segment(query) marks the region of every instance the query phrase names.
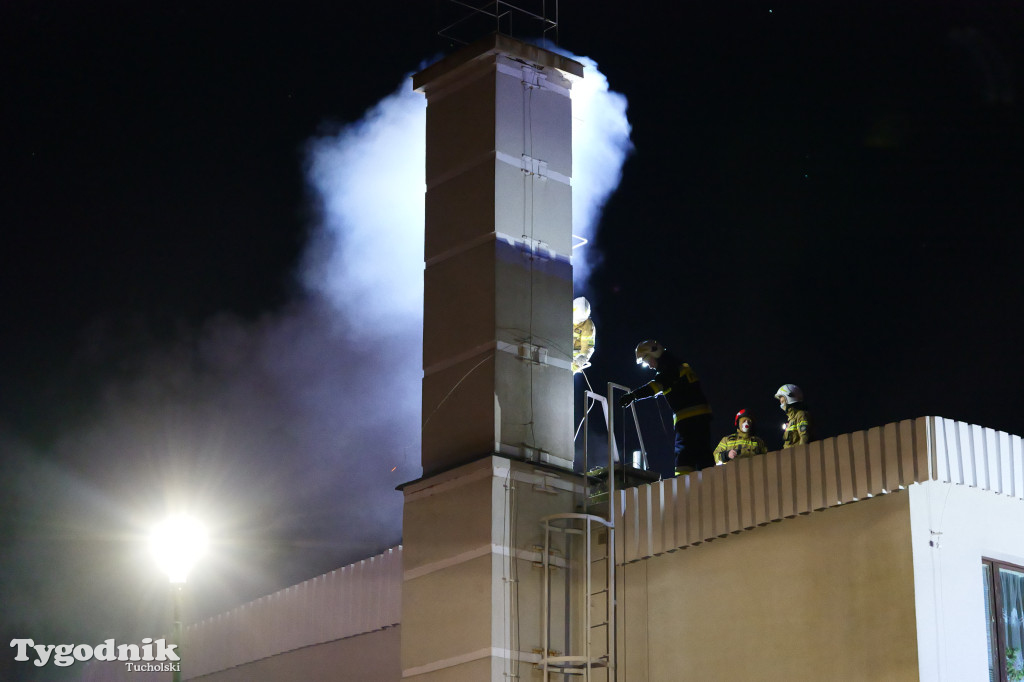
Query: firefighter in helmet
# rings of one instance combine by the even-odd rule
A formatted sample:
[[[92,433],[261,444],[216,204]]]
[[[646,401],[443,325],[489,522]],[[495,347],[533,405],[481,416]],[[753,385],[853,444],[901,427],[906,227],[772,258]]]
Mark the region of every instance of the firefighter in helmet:
[[[574,374],[579,373],[591,365],[590,359],[594,352],[596,339],[596,328],[590,317],[591,308],[589,303],[585,297],[576,297],[573,302],[573,352],[572,369]]]
[[[811,434],[811,420],[804,404],[804,397],[801,389],[793,384],[785,384],[779,388],[775,395],[780,404],[780,408],[787,414],[787,421],[784,427],[784,436],[783,449],[789,448],[801,444],[809,443],[812,439]]]
[[[700,469],[714,466],[710,442],[711,409],[703,393],[699,379],[689,364],[681,362],[657,340],[648,340],[640,343],[636,348],[636,363],[657,371],[655,379],[621,397],[619,407],[627,407],[635,401],[663,394],[672,410],[675,435],[675,474],[680,475],[688,474]]]
[[[736,433],[723,437],[714,451],[713,455],[716,464],[724,464],[734,459],[745,458],[765,454],[767,450],[765,442],[759,437],[753,434],[754,420],[746,409],[741,409],[734,418],[734,424],[737,429]]]

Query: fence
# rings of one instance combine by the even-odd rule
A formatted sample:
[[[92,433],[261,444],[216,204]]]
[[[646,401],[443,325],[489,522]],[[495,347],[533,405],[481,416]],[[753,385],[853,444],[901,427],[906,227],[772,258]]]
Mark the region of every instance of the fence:
[[[184,651],[187,656],[189,677],[194,678],[295,649],[362,634],[398,624],[401,616],[402,548],[398,546],[384,553],[303,582],[187,627],[184,636]]]

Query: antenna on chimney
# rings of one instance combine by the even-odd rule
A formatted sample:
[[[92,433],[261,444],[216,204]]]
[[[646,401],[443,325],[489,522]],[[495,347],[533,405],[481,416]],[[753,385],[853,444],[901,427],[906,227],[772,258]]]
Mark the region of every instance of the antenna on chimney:
[[[453,46],[467,45],[489,34],[498,33],[530,42],[539,41],[543,47],[556,45],[558,40],[558,0],[446,0],[438,9],[441,28],[437,34]]]

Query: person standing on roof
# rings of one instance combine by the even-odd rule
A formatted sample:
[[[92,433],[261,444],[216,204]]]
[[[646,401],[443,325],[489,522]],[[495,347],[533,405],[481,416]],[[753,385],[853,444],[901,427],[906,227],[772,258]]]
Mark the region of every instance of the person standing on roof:
[[[713,454],[716,465],[724,464],[732,460],[766,454],[767,450],[765,442],[759,437],[753,434],[754,420],[747,410],[741,409],[734,418],[734,423],[737,429],[736,433],[723,437],[716,448]]]
[[[784,435],[783,450],[801,444],[809,443],[812,439],[811,432],[811,420],[804,404],[804,397],[801,389],[793,384],[785,384],[779,388],[775,395],[780,404],[780,408],[787,414],[787,421],[784,428]]]
[[[654,380],[622,396],[619,401],[619,406],[625,408],[635,401],[663,394],[672,410],[675,435],[675,475],[685,475],[701,469],[714,466],[711,450],[710,429],[712,413],[701,388],[700,380],[689,364],[681,362],[657,340],[645,340],[636,347],[636,363],[657,371]]]

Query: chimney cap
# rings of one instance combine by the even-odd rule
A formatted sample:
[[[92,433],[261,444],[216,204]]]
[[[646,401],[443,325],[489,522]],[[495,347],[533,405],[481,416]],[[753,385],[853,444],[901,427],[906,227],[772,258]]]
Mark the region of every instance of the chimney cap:
[[[554,68],[577,77],[583,78],[584,66],[576,61],[545,49],[499,33],[493,33],[448,56],[419,72],[413,76],[413,86],[416,91],[422,91],[430,83],[443,77],[466,63],[494,54],[502,54],[522,60],[543,68]]]

